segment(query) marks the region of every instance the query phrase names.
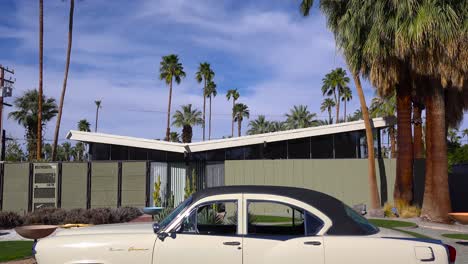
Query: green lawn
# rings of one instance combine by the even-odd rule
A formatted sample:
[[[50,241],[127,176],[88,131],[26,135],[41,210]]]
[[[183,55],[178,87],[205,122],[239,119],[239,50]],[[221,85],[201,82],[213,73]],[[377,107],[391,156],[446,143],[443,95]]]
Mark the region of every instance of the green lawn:
[[[393,230],[407,234],[416,238],[427,239],[434,239],[430,237],[416,232],[400,229],[401,228],[413,227],[417,227],[417,225],[411,222],[394,220],[374,219],[369,219],[369,223],[370,222],[376,226]]]
[[[248,217],[252,217],[249,219],[253,219],[255,223],[279,223],[277,222],[285,223],[293,221],[291,217],[287,217],[268,215],[252,215]]]
[[[468,240],[468,234],[442,234],[442,236],[453,239],[464,240]]]
[[[0,242],[0,262],[8,261],[12,260],[21,259],[28,257],[32,255],[32,249],[33,241],[4,241]]]

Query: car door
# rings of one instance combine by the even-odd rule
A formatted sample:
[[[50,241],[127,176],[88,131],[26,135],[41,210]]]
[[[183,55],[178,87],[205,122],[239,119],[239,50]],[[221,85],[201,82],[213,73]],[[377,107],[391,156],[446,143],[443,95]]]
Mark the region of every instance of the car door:
[[[245,230],[246,234],[243,241],[243,264],[255,264],[259,263],[278,264],[290,263],[299,264],[324,264],[324,241],[322,236],[316,234],[324,227],[324,222],[319,218],[313,214],[292,204],[279,200],[269,199],[265,199],[256,195],[249,196],[246,193],[244,202],[246,219]]]
[[[157,239],[153,259],[153,264],[208,263],[242,264],[242,236],[239,235],[240,229],[238,218],[241,206],[241,199],[232,199],[231,195],[229,199],[213,199],[199,203],[189,210],[174,227],[164,239]],[[238,194],[237,198],[242,197]]]

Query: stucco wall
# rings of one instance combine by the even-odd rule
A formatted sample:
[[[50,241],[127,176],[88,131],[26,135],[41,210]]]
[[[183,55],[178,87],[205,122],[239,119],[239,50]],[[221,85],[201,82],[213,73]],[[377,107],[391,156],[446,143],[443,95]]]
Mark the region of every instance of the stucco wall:
[[[225,166],[225,181],[226,185],[276,185],[302,187],[319,191],[329,194],[341,200],[350,205],[365,203],[369,205],[369,198],[367,165],[367,160],[349,159],[336,159],[332,160],[258,160],[226,161]],[[381,181],[380,177],[385,175],[382,187],[379,191],[384,196],[382,200],[387,200],[391,201],[393,196],[393,188],[396,170],[396,160],[385,159],[380,161],[376,160],[377,179],[379,186]]]
[[[145,205],[146,194],[145,190],[146,186],[146,162],[122,162],[122,206],[144,207]]]
[[[104,207],[117,207],[118,173],[118,162],[110,162],[102,163],[92,162],[91,191],[91,208]]]
[[[13,163],[9,164],[4,164],[5,167],[4,172],[3,204],[3,211],[27,212],[28,208],[28,198],[29,176],[29,163]]]
[[[87,190],[87,175],[88,163],[62,163],[62,198],[61,207],[66,209],[79,208],[86,208]]]

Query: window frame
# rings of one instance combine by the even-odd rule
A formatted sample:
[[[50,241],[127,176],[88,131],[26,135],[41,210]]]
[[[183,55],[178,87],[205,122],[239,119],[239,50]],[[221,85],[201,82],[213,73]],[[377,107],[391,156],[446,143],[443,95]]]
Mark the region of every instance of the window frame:
[[[263,203],[278,204],[283,205],[297,211],[301,212],[304,218],[304,233],[301,235],[276,235],[279,236],[284,236],[297,238],[300,237],[308,237],[319,236],[320,231],[325,227],[325,222],[322,218],[311,212],[303,208],[293,204],[281,201],[276,200],[254,199],[249,199],[245,199],[245,204],[246,212],[244,218],[246,228],[245,235],[251,237],[275,236],[275,234],[250,234],[248,231],[249,219],[249,208],[251,203]],[[314,217],[322,223],[318,230],[315,234],[308,234],[308,223],[310,217]]]
[[[240,236],[240,217],[239,213],[241,209],[239,199],[233,198],[231,199],[227,198],[219,200],[217,199],[202,202],[198,203],[193,206],[188,210],[184,214],[180,219],[176,225],[170,230],[179,235],[191,235],[214,236],[227,236],[225,237]],[[186,233],[175,231],[180,228],[186,218],[191,216],[194,211],[198,215],[198,208],[211,204],[215,203],[234,203],[236,206],[237,217],[236,228],[236,234],[206,234],[198,233],[198,227],[197,229],[197,233]],[[195,220],[195,226],[198,226],[198,216]]]

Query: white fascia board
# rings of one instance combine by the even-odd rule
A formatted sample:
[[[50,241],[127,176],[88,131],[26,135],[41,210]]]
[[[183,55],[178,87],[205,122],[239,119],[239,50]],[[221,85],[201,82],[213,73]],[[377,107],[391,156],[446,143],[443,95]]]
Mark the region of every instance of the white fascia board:
[[[85,132],[81,131],[71,130],[67,135],[67,139],[91,143],[97,143],[117,145],[126,146],[149,149],[174,152],[181,153],[185,153],[185,145],[180,143],[169,142],[156,140],[147,139],[106,134],[101,133]]]
[[[364,120],[349,122],[308,128],[261,134],[234,138],[224,139],[193,143],[189,144],[190,152],[198,152],[218,149],[245,146],[249,145],[288,140],[325,135],[361,130],[365,130]],[[393,119],[376,118],[372,120],[374,128],[388,127],[389,125],[393,125],[394,121]]]

